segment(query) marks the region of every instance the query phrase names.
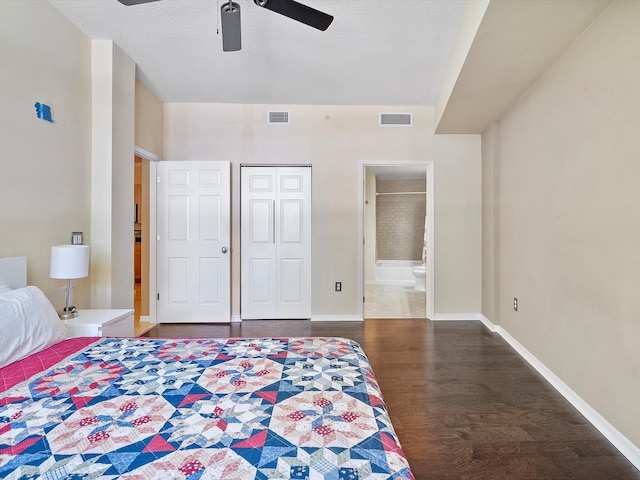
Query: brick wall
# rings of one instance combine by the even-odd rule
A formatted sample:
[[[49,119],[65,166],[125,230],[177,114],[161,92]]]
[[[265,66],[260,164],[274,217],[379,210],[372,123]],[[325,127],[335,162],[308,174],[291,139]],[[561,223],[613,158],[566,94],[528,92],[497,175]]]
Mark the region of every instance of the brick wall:
[[[426,179],[417,180],[376,180],[376,192],[381,195],[376,196],[376,248],[376,259],[387,260],[421,260],[424,231],[424,223],[426,211],[426,195],[384,195],[384,193],[411,192],[426,192]]]

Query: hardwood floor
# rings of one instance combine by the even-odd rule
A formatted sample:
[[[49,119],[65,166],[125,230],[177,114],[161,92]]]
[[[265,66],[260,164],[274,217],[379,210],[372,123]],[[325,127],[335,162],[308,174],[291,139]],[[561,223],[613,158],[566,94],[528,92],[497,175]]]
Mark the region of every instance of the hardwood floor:
[[[587,480],[606,479],[640,479],[640,473],[589,423],[500,337],[490,332],[480,322],[434,322],[412,319],[379,319],[362,322],[255,321],[220,325],[159,325],[145,335],[155,337],[201,337],[337,336],[350,338],[360,343],[370,359],[387,404],[392,421],[417,480],[438,479],[573,479]]]

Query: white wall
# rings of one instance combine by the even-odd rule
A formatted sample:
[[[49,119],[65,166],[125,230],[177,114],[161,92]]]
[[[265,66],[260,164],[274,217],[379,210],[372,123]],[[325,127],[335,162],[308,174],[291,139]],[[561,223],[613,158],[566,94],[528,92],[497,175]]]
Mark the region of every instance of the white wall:
[[[499,125],[497,122],[485,130],[482,136],[482,264],[482,314],[496,324],[500,324],[499,309],[500,301],[498,284],[499,258],[500,260],[499,243],[499,170],[497,149],[499,148]]]
[[[638,199],[640,128],[640,64],[637,51],[640,44],[640,1],[616,1],[587,29],[509,112],[482,137],[493,144],[483,161],[486,167],[496,169],[498,174],[484,180],[484,189],[495,190],[495,205],[485,204],[485,214],[495,218],[491,228],[499,245],[494,263],[498,292],[494,289],[490,278],[485,279],[487,307],[494,298],[500,325],[633,443],[640,448],[640,361],[638,313],[640,309],[640,203]],[[494,244],[485,242],[485,254],[491,255]],[[512,310],[513,297],[519,298],[519,312]]]
[[[134,186],[134,126],[135,90],[135,64],[112,40],[92,40],[92,118],[93,122],[91,214],[92,239],[91,266],[93,274],[92,283],[92,308],[133,308],[133,270],[134,256],[133,252],[134,208],[133,194]]]
[[[490,1],[491,0],[476,0],[467,2],[464,9],[462,21],[459,27],[455,42],[451,51],[436,102],[435,109],[435,122],[436,126],[440,123],[446,107],[464,65]]]
[[[481,306],[481,258],[480,135],[433,136],[433,108],[410,108],[414,115],[414,128],[382,128],[378,126],[378,111],[394,111],[388,107],[231,105],[168,103],[164,110],[164,160],[223,160],[232,162],[232,314],[239,315],[239,163],[288,164],[313,164],[313,210],[312,285],[313,293],[312,312],[314,316],[357,316],[361,302],[359,291],[360,204],[358,180],[362,161],[435,161],[435,197],[436,313],[479,314]],[[267,125],[267,110],[290,110],[291,125]],[[335,281],[343,281],[343,292],[337,294],[333,289]],[[406,112],[407,106],[396,110]]]
[[[49,278],[50,247],[55,244],[70,243],[71,231],[84,231],[86,244],[90,244],[91,134],[91,47],[89,39],[46,1],[0,1],[0,204],[0,257],[24,255],[28,256],[28,283],[38,285],[60,311],[64,303],[64,294],[58,290],[65,282]],[[83,309],[90,306],[89,279],[75,280],[75,305]],[[54,122],[50,123],[37,118],[34,106],[36,100],[50,105]]]
[[[163,104],[151,91],[138,81],[135,81],[135,146],[143,149],[160,157],[163,151]]]
[[[376,283],[375,269],[376,255],[376,217],[377,213],[376,192],[376,174],[367,173],[365,177],[365,198],[366,204],[364,208],[364,230],[365,244],[363,249],[364,253],[364,278],[365,284],[372,284]]]
[[[434,135],[431,155],[435,162],[434,168],[435,186],[434,216],[435,244],[435,315],[452,314],[441,318],[456,318],[457,314],[466,313],[477,314],[481,306],[481,242],[482,238],[481,201],[481,139],[479,135]]]

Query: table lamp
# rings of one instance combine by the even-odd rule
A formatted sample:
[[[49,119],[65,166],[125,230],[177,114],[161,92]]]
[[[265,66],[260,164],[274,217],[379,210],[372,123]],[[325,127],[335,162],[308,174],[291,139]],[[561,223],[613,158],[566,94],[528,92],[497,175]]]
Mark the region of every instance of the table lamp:
[[[75,307],[70,305],[72,296],[72,279],[83,278],[88,276],[90,246],[83,245],[58,245],[51,248],[50,278],[67,280],[66,291],[66,304],[63,312],[59,315],[61,320],[65,320],[77,317],[79,315]]]

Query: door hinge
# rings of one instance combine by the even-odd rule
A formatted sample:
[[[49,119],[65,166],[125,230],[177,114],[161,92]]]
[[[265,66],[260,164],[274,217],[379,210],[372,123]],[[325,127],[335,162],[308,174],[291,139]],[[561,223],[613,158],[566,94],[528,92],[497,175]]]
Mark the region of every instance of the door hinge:
[[[161,300],[160,299],[160,295],[161,294],[157,293],[157,301]]]
[[[160,183],[160,178],[158,175],[156,178],[157,183]]]
[[[363,303],[365,303],[366,298],[367,297],[363,296]]]

